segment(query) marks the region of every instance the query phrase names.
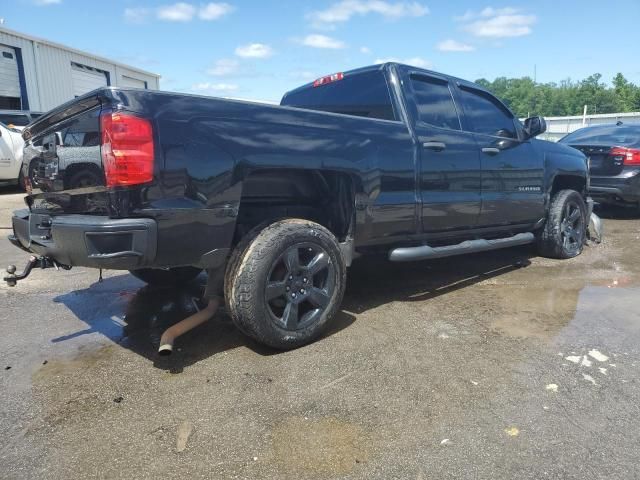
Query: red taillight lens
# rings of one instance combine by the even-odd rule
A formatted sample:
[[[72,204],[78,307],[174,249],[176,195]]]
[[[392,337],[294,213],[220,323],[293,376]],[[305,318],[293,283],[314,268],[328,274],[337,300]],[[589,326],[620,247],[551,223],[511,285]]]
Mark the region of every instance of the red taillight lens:
[[[153,132],[150,121],[133,115],[120,112],[105,112],[101,116],[102,146],[101,151],[107,187],[126,186],[147,183],[153,180],[154,153]]]
[[[610,151],[609,156],[621,158],[622,164],[627,165],[640,165],[640,149],[636,149],[624,147],[613,147]]]

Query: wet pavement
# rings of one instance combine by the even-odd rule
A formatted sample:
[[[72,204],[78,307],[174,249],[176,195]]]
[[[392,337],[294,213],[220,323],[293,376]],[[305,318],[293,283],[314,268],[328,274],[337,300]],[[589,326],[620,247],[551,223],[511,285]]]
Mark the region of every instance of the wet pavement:
[[[156,348],[162,329],[197,309],[202,279],[182,291],[152,290],[123,272],[108,272],[99,284],[97,271],[77,268],[68,272],[38,271],[15,289],[0,286],[0,403],[0,478],[248,478],[301,479],[352,478],[409,479],[450,478],[640,478],[640,308],[640,217],[623,210],[605,210],[605,243],[587,248],[581,257],[563,262],[540,258],[528,247],[412,264],[391,264],[379,258],[361,259],[349,271],[349,284],[341,313],[326,337],[307,347],[284,353],[266,349],[244,338],[222,314],[178,340],[173,357],[157,357]],[[9,226],[5,211],[21,206],[20,195],[0,192],[0,228]],[[0,263],[22,265],[27,255],[0,241]]]

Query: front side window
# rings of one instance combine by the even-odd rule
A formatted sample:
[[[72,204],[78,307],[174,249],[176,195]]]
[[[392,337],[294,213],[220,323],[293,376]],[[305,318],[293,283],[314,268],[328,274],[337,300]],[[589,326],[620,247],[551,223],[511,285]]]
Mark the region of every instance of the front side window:
[[[509,138],[517,138],[514,121],[510,112],[496,99],[489,94],[478,90],[469,89],[463,88],[460,89],[460,95],[466,117],[472,131],[476,133],[493,136]]]
[[[413,88],[419,121],[438,127],[455,130],[461,130],[460,123],[456,108],[447,81],[419,75],[411,75],[411,83]]]

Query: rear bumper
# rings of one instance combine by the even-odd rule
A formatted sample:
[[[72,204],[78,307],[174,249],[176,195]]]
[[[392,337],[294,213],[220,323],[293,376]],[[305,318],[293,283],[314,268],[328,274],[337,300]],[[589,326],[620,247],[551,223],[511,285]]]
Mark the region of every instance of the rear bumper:
[[[151,265],[156,257],[157,243],[157,226],[155,220],[147,218],[113,219],[103,216],[81,215],[68,215],[54,216],[32,213],[27,210],[15,211],[12,219],[13,233],[9,239],[13,244],[29,252],[50,257],[62,265],[129,270]]]
[[[625,169],[620,175],[614,176],[591,176],[590,181],[589,193],[596,201],[620,203],[621,202],[632,203],[636,203],[640,202],[640,169],[628,170]]]

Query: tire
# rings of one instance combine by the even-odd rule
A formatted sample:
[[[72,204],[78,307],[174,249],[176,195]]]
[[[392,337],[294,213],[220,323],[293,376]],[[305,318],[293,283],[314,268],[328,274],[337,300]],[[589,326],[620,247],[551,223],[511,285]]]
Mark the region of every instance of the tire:
[[[538,252],[543,256],[551,258],[564,259],[576,257],[582,252],[586,240],[587,218],[587,209],[582,196],[579,192],[572,190],[560,190],[553,196],[545,225],[538,234],[537,239]]]
[[[196,278],[200,274],[202,270],[195,267],[187,266],[185,267],[176,267],[168,269],[153,269],[149,268],[133,270],[130,270],[130,274],[151,286],[166,287],[172,287],[182,285],[188,283]]]
[[[311,342],[321,335],[337,312],[343,297],[346,280],[346,267],[336,238],[327,229],[316,223],[300,219],[283,219],[270,224],[257,227],[245,236],[234,251],[228,263],[225,278],[225,296],[228,310],[235,325],[244,333],[258,342],[282,350],[296,348]]]
[[[65,189],[72,189],[90,187],[97,186],[103,184],[101,177],[101,175],[92,169],[84,169],[75,172],[68,177],[65,182]]]

